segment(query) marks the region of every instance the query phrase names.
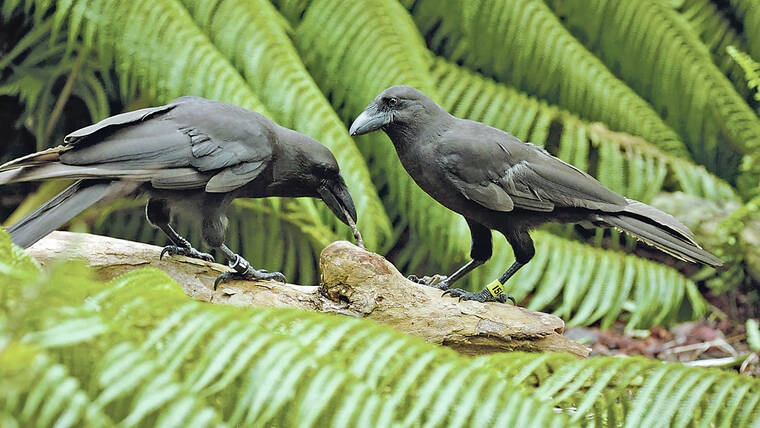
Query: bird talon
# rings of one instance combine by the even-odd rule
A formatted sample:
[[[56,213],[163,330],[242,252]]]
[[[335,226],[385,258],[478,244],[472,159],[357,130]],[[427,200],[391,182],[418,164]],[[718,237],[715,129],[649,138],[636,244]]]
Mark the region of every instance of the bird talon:
[[[286,277],[280,272],[269,272],[265,270],[257,270],[249,267],[245,272],[225,272],[216,277],[214,284],[214,291],[219,284],[234,280],[247,281],[268,280],[272,280],[284,283],[286,282]]]
[[[181,247],[173,245],[168,245],[163,248],[158,259],[162,260],[163,256],[167,254],[171,256],[180,255],[192,258],[203,260],[209,262],[214,262],[214,258],[210,254],[201,252],[191,247]]]

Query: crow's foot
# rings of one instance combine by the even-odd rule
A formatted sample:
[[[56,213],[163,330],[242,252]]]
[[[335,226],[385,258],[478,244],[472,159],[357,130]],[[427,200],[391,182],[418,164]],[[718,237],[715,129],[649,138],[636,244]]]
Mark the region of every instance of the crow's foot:
[[[170,245],[163,248],[158,259],[162,259],[165,254],[169,254],[171,256],[180,255],[199,259],[210,262],[214,262],[214,257],[207,253],[203,253],[191,247],[181,247],[173,245]]]
[[[214,290],[216,290],[218,284],[234,280],[274,280],[282,282],[286,282],[285,276],[279,272],[269,272],[265,270],[257,270],[250,266],[249,262],[238,255],[235,255],[235,260],[231,261],[229,265],[231,268],[235,269],[235,272],[227,272],[223,273],[217,277],[214,283]]]
[[[432,276],[425,276],[421,278],[416,276],[412,274],[407,277],[407,279],[413,282],[428,286],[442,290],[446,290],[450,287],[447,280],[447,276],[437,274]]]
[[[449,295],[453,297],[458,297],[460,301],[463,300],[472,300],[480,302],[496,302],[505,303],[508,299],[512,301],[513,304],[516,304],[514,297],[511,295],[502,293],[495,296],[487,289],[485,289],[478,293],[467,291],[456,288],[454,289],[449,289],[443,292],[442,296]]]

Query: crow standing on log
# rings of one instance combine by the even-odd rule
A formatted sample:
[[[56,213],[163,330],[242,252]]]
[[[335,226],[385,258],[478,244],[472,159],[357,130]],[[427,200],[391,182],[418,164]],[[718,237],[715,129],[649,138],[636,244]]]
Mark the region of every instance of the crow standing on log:
[[[50,179],[79,179],[75,183],[8,229],[13,242],[22,247],[28,247],[93,204],[122,197],[147,193],[146,217],[150,223],[164,232],[173,244],[164,248],[160,254],[181,255],[212,261],[212,256],[194,249],[189,242],[177,234],[170,225],[171,211],[201,217],[203,238],[210,247],[219,248],[235,271],[220,275],[214,284],[231,279],[272,279],[286,281],[281,273],[253,269],[247,261],[224,245],[227,207],[237,197],[254,198],[274,196],[321,198],[339,219],[351,227],[360,245],[361,238],[355,224],[357,217],[353,200],[339,172],[339,167],[330,150],[312,138],[278,125],[261,114],[239,107],[198,97],[181,97],[167,105],[119,114],[65,136],[63,145],[14,160],[0,166],[0,183]]]
[[[591,176],[551,155],[542,148],[522,142],[510,134],[477,122],[454,117],[421,92],[408,86],[394,86],[383,91],[356,119],[348,131],[354,136],[382,129],[390,138],[404,167],[421,188],[444,206],[464,216],[472,235],[471,260],[443,281],[433,286],[466,300],[505,302],[513,296],[503,294],[503,284],[534,256],[534,246],[528,231],[546,222],[579,223],[603,227],[616,227],[669,254],[685,261],[702,263],[716,267],[722,265],[721,260],[704,250],[695,242],[689,229],[671,216],[643,203],[626,198],[608,189]],[[448,288],[459,279],[492,256],[491,229],[501,232],[513,248],[516,260],[500,278],[478,293]]]

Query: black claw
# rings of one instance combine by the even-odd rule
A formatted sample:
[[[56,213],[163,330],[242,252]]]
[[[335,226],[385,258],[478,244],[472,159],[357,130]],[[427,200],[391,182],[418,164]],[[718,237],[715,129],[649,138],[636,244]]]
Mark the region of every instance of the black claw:
[[[285,283],[287,278],[280,272],[269,272],[265,270],[257,270],[250,268],[243,273],[235,272],[226,272],[219,275],[214,282],[214,290],[216,290],[219,284],[235,280],[273,280]]]
[[[439,275],[427,276],[421,278],[413,274],[407,277],[407,279],[413,282],[435,288],[442,290],[446,290],[450,287],[447,281],[447,277],[443,275]],[[437,280],[439,282],[433,282]]]
[[[201,252],[191,247],[182,247],[170,245],[163,248],[160,254],[159,259],[161,260],[165,254],[169,254],[170,256],[179,255],[198,259],[210,262],[214,262],[214,258],[210,254]]]
[[[443,291],[442,297],[448,295],[452,297],[458,297],[458,301],[467,300],[471,300],[481,302],[493,302],[506,303],[507,299],[508,299],[515,303],[515,299],[511,295],[502,293],[497,296],[492,296],[488,290],[484,290],[478,293],[476,293],[456,288]]]

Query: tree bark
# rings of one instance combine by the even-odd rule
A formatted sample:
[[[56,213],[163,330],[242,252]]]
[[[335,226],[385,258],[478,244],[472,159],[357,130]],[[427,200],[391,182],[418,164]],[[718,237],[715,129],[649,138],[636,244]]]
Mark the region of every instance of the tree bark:
[[[56,231],[31,247],[27,251],[43,265],[65,258],[84,259],[96,272],[99,277],[106,280],[140,267],[152,266],[165,272],[181,285],[189,297],[208,302],[241,306],[284,307],[369,318],[406,333],[416,335],[430,342],[448,346],[464,354],[473,355],[504,351],[568,352],[580,357],[588,356],[589,349],[563,336],[564,324],[558,317],[506,304],[463,301],[441,295],[441,291],[409,281],[385,258],[343,241],[334,242],[324,249],[320,257],[321,281],[320,286],[304,286],[268,281],[234,281],[223,284],[214,292],[213,283],[217,275],[230,269],[223,265],[180,256],[159,258],[161,247],[100,236]]]

